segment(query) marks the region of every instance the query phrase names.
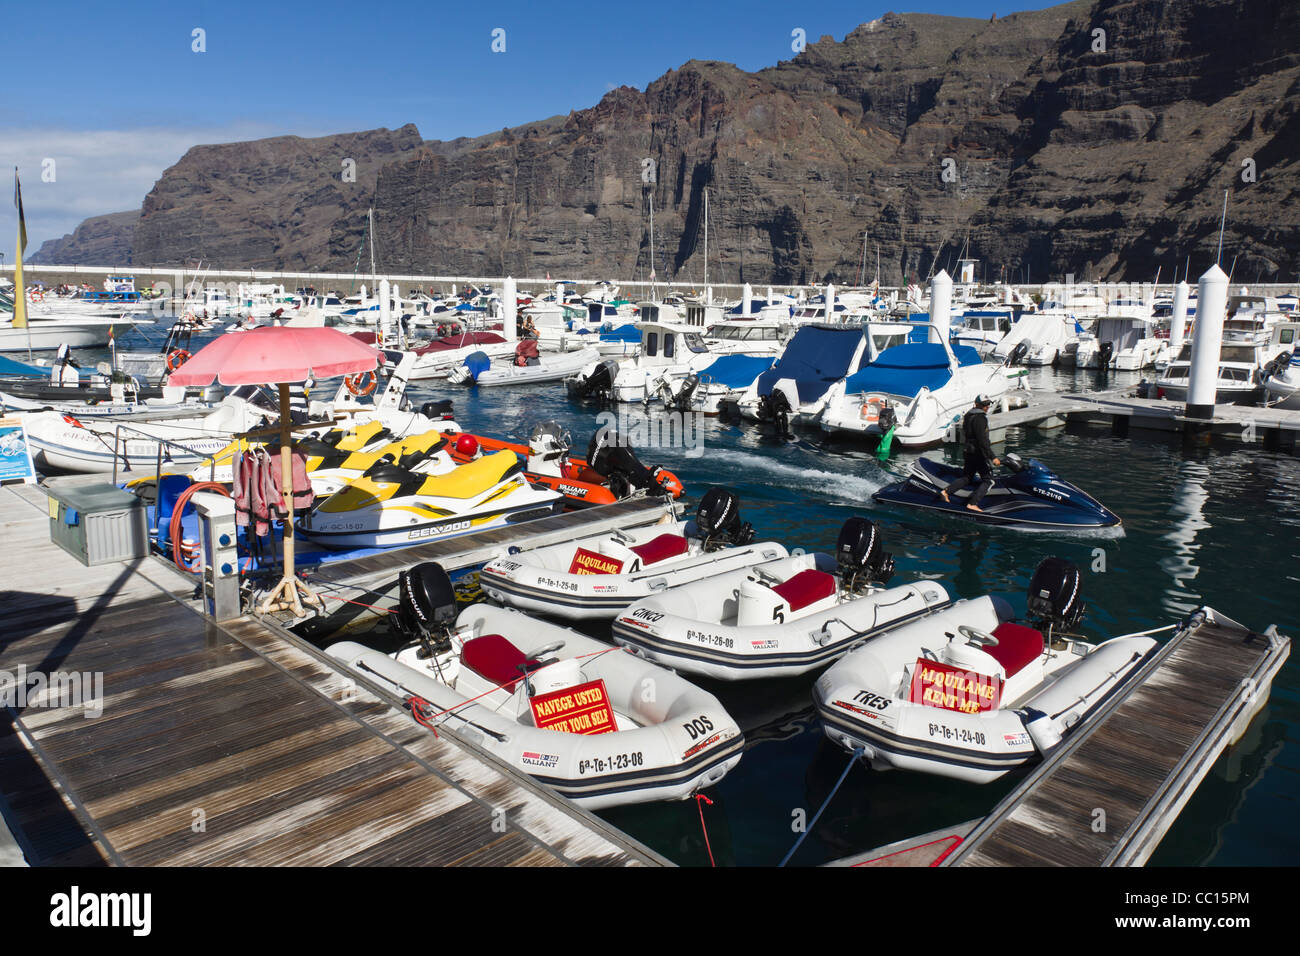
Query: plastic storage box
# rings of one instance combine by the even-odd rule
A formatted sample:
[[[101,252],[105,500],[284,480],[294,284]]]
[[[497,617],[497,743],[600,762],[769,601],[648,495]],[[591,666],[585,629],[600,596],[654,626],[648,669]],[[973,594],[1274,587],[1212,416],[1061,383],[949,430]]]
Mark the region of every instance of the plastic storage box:
[[[47,485],[45,489],[51,500],[51,540],[86,565],[91,566],[145,557],[149,552],[149,539],[145,506],[142,499],[113,485],[96,483],[69,486]]]

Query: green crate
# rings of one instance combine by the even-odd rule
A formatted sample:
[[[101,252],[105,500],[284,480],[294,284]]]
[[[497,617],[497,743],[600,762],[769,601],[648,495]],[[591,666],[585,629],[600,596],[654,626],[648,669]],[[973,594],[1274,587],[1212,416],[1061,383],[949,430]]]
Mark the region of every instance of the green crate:
[[[60,487],[47,485],[45,489],[51,500],[51,541],[88,566],[92,566],[140,558],[149,554],[149,539],[145,504],[139,497],[114,485],[103,483]]]

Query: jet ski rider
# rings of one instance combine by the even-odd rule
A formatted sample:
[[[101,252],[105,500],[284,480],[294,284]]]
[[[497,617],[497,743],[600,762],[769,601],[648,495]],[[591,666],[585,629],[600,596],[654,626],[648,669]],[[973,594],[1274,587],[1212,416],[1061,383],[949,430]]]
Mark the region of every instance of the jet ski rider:
[[[992,403],[986,396],[977,396],[972,409],[966,413],[963,419],[963,429],[965,437],[963,475],[938,494],[945,503],[950,501],[950,495],[978,481],[978,485],[969,497],[966,508],[976,512],[982,512],[979,504],[992,486],[992,466],[1000,466],[1000,460],[994,456],[989,439],[989,428],[986,411]]]

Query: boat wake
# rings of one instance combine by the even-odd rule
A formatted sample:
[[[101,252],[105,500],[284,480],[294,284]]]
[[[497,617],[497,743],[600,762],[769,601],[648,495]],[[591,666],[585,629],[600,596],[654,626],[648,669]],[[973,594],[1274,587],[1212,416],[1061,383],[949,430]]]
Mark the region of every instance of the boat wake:
[[[709,449],[700,461],[725,463],[725,478],[731,478],[738,473],[747,474],[756,482],[767,479],[784,488],[795,489],[829,503],[857,507],[895,479],[881,471],[874,463],[867,464],[868,474],[854,474],[802,467],[775,460],[765,456],[727,449]]]

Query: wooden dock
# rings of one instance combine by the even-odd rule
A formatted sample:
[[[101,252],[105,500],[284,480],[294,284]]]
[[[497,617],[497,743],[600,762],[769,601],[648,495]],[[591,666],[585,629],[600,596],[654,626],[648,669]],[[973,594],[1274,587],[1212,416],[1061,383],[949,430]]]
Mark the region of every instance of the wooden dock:
[[[35,487],[0,489],[0,522],[6,542],[0,565],[6,588],[0,595],[0,671],[102,676],[102,693],[96,699],[90,676],[81,682],[82,692],[0,707],[0,803],[28,862],[37,865],[599,865],[662,864],[666,861],[593,816],[448,733],[435,737],[364,686],[336,671],[323,656],[284,639],[273,625],[245,617],[216,626],[201,615],[192,599],[193,581],[155,557],[89,569],[50,543],[45,495]]]
[[[1005,798],[940,864],[944,866],[1078,866],[1143,865],[1218,757],[1239,738],[1267,700],[1273,678],[1289,655],[1291,641],[1272,628],[1260,635],[1212,612],[1207,619],[1175,634],[1079,733],[1070,738]]]

